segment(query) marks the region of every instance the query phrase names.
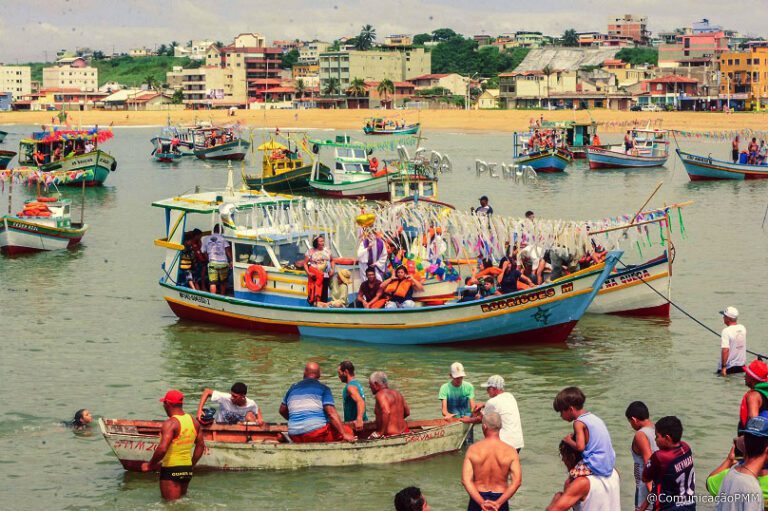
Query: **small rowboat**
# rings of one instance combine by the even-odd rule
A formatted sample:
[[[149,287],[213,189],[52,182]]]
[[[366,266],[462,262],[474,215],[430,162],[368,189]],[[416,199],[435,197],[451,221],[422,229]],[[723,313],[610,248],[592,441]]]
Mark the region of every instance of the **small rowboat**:
[[[24,210],[15,215],[6,215],[0,218],[0,251],[9,255],[71,248],[78,244],[88,229],[88,224],[71,223],[71,201],[67,199],[40,198],[36,200],[26,201]]]
[[[420,127],[420,123],[418,123],[407,125],[404,124],[400,125],[398,123],[381,118],[368,120],[362,131],[367,135],[390,135],[394,134],[399,135],[417,134]]]
[[[4,150],[0,150],[0,170],[5,170],[10,162],[16,155],[17,153],[13,151]]]
[[[436,419],[407,422],[410,433],[385,438],[373,439],[368,438],[375,428],[374,423],[367,423],[357,442],[303,443],[289,443],[286,424],[269,424],[259,427],[251,423],[231,425],[217,424],[202,427],[206,448],[197,466],[202,469],[221,470],[281,470],[302,468],[385,464],[416,460],[459,450],[473,425],[453,420]],[[141,463],[148,461],[159,443],[162,420],[149,421],[114,419],[99,419],[99,427],[108,445],[126,470],[139,472]]]
[[[701,156],[683,152],[677,149],[677,153],[681,160],[691,181],[710,180],[741,180],[764,179],[768,179],[768,165],[753,165],[742,163],[733,163],[714,159],[710,156]]]
[[[663,167],[669,156],[667,149],[668,141],[668,130],[654,129],[649,128],[642,129],[633,129],[631,134],[634,144],[634,149],[630,152],[625,151],[623,145],[608,147],[610,148],[592,146],[586,148],[586,156],[591,170],[602,169],[625,169]]]

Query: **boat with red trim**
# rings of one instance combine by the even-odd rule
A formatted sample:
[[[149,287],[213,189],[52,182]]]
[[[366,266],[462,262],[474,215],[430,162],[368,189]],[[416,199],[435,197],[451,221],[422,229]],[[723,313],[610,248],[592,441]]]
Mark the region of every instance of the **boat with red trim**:
[[[77,245],[81,240],[88,228],[88,224],[76,223],[71,222],[71,201],[67,199],[48,197],[40,197],[25,202],[23,210],[14,215],[9,214],[2,217],[0,221],[0,252],[10,255],[25,253],[56,250],[71,248]]]
[[[759,165],[729,162],[712,158],[711,155],[705,156],[697,155],[676,149],[677,154],[682,162],[691,181],[720,180],[743,180],[768,179],[768,163],[765,162]]]
[[[669,157],[668,148],[668,130],[647,128],[644,129],[633,129],[630,134],[633,142],[633,147],[627,151],[624,145],[615,145],[607,148],[590,146],[586,148],[586,156],[591,170],[603,169],[625,169],[663,167]]]

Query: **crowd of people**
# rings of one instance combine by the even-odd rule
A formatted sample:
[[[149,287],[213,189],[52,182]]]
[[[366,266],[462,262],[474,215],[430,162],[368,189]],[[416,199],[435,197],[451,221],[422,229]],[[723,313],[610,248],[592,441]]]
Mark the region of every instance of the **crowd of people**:
[[[42,144],[38,144],[32,155],[35,164],[39,166],[60,161],[63,159],[90,153],[95,150],[95,145],[92,140],[75,139],[73,140],[59,140],[51,143],[46,147]]]
[[[758,144],[757,138],[753,137],[748,143],[746,151],[742,152],[740,144],[740,138],[737,134],[732,141],[732,159],[734,163],[744,163],[752,165],[764,165],[768,160],[768,146],[765,140],[761,140]],[[742,158],[742,153],[745,156]]]

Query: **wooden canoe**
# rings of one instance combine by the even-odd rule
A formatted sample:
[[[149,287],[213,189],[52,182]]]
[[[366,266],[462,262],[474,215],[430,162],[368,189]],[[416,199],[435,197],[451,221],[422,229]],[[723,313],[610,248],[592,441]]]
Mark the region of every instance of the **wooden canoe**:
[[[201,469],[218,470],[280,470],[319,466],[344,466],[394,463],[425,458],[459,450],[473,425],[454,420],[437,419],[407,422],[411,433],[380,439],[366,439],[374,430],[374,423],[367,423],[363,432],[358,434],[359,441],[352,443],[343,442],[298,444],[287,441],[287,424],[269,424],[259,427],[252,423],[232,425],[216,424],[203,427],[206,449],[197,466]],[[106,441],[125,469],[131,471],[139,471],[141,463],[149,460],[158,444],[162,420],[150,420],[99,419],[99,426]]]

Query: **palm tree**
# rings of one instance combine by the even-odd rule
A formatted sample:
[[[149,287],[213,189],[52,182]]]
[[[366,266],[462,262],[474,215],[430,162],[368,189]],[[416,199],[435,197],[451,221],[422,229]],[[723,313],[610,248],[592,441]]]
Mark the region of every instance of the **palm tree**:
[[[546,76],[546,93],[547,101],[549,97],[550,77],[554,72],[554,69],[548,64],[542,69],[542,73]],[[549,103],[548,100],[547,103]]]
[[[366,96],[365,95],[367,91],[364,80],[360,78],[354,78],[351,82],[347,90],[347,94],[356,97]]]
[[[386,104],[384,105],[389,105],[391,101],[390,97],[395,91],[395,87],[393,82],[389,79],[383,79],[377,87],[377,91],[380,96],[385,99],[381,101]]]
[[[336,77],[332,77],[327,80],[323,93],[323,94],[328,95],[333,95],[338,94],[340,90],[340,86],[339,79],[335,78]]]
[[[144,79],[144,83],[147,85],[148,89],[154,89],[159,85],[158,82],[153,75],[147,75]]]
[[[355,43],[355,48],[362,51],[371,49],[376,38],[376,30],[369,24],[363,26],[360,33],[357,37]]]
[[[304,82],[302,79],[298,79],[296,83],[296,97],[299,99],[303,98],[306,91],[306,87]]]

